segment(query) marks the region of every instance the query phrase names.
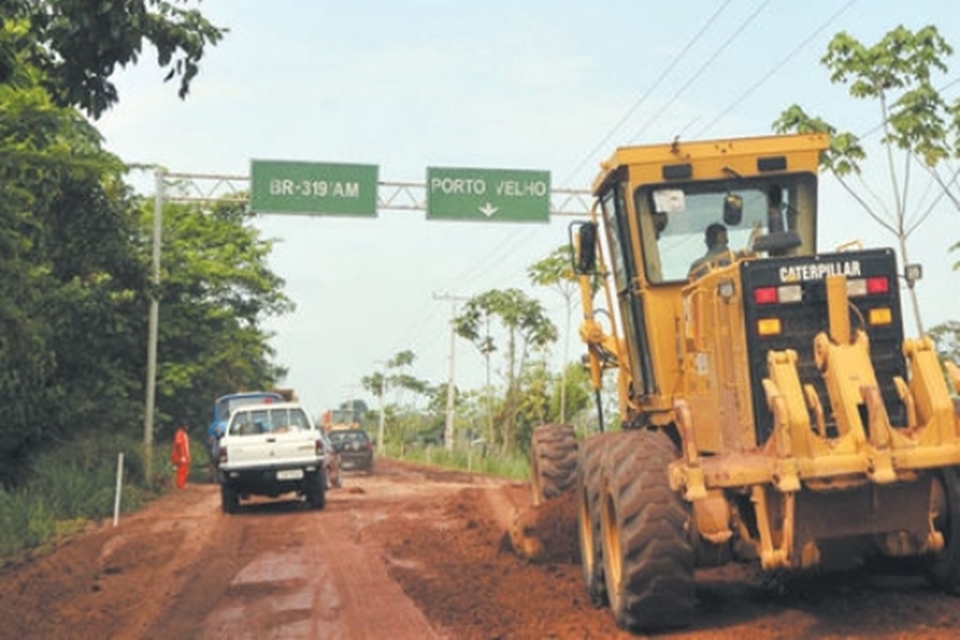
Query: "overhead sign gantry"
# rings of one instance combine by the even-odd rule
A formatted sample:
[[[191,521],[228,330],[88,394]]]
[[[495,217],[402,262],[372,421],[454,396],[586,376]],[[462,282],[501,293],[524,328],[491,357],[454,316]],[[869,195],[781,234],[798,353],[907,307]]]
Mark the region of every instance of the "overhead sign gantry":
[[[552,215],[578,215],[565,209],[572,203],[586,214],[587,205],[576,201],[585,199],[588,193],[578,190],[551,190],[551,176],[549,171],[429,167],[425,185],[395,183],[378,183],[378,165],[342,164],[280,160],[251,160],[249,207],[256,213],[273,213],[375,217],[380,208],[425,210],[427,220],[547,223]],[[378,197],[378,186],[395,189],[391,196]],[[566,199],[560,206],[551,206],[551,194]],[[424,190],[424,196],[416,197],[417,189]]]

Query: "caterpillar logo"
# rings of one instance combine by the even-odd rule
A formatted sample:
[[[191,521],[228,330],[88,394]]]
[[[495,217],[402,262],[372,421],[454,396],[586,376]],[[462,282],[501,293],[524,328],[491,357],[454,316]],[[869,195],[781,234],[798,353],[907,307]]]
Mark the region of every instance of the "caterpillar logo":
[[[859,277],[861,273],[861,266],[859,261],[845,261],[843,262],[821,263],[787,266],[781,267],[779,271],[780,281],[786,283],[820,280],[830,275],[843,275],[849,277]]]

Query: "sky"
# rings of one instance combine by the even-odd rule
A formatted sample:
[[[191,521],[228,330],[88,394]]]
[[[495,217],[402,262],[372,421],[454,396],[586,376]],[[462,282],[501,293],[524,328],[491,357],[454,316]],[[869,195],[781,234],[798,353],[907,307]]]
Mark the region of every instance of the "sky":
[[[150,51],[115,76],[121,102],[96,122],[108,149],[127,163],[162,164],[169,172],[231,178],[220,186],[245,189],[252,159],[378,165],[380,183],[424,184],[428,166],[550,171],[553,188],[589,189],[601,161],[620,146],[690,139],[767,135],[782,110],[795,103],[854,134],[869,134],[882,121],[876,103],[852,99],[819,62],[832,36],[842,30],[869,45],[900,24],[914,31],[932,23],[954,47],[960,47],[960,6],[940,0],[892,2],[873,0],[673,0],[405,1],[205,0],[197,6],[212,23],[230,30],[218,46],[208,49],[186,100],[180,100]],[[277,242],[268,264],[283,280],[297,311],[268,321],[277,362],[290,371],[282,385],[294,388],[313,415],[353,397],[374,401],[359,383],[400,351],[411,350],[417,357],[409,373],[435,384],[447,383],[451,367],[450,319],[455,303],[488,290],[516,287],[541,300],[564,336],[564,303],[559,293],[529,284],[526,268],[568,241],[570,217],[554,216],[548,224],[428,221],[423,211],[382,210],[371,219],[263,214],[252,224]],[[911,259],[925,269],[917,290],[925,328],[960,317],[957,299],[960,253],[948,251],[960,238],[960,211],[942,200],[907,243]],[[854,239],[866,246],[893,246],[896,239],[873,222],[830,176],[821,175],[819,246],[824,251]],[[454,381],[463,390],[484,385],[485,363],[471,343],[454,340]],[[929,178],[914,171],[909,187],[916,212],[934,202]],[[960,97],[960,59],[949,58],[950,71],[934,80],[950,101]],[[865,178],[883,198],[888,184],[876,151]],[[152,177],[134,174],[130,180],[143,193],[152,193]],[[906,334],[916,335],[908,300],[903,296]],[[583,351],[573,327],[568,356],[573,361]],[[549,361],[558,369],[565,353],[562,336]],[[198,190],[213,189],[218,180],[196,179]]]

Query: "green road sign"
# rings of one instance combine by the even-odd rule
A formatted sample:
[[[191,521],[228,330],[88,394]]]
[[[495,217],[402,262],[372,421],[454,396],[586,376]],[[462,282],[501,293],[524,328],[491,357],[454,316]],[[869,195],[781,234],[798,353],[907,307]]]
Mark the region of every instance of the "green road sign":
[[[457,168],[427,168],[427,219],[433,219],[506,222],[548,222],[550,211],[550,173],[545,171]]]
[[[377,165],[363,165],[251,160],[251,186],[250,205],[252,211],[260,213],[289,213],[364,216],[376,216],[378,169]]]

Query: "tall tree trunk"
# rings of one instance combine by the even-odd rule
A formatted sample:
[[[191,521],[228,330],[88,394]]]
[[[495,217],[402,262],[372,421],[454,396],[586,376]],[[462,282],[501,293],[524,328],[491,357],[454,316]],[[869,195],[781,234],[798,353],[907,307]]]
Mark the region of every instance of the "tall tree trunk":
[[[507,391],[505,401],[503,434],[504,438],[503,451],[506,456],[513,452],[516,415],[516,373],[515,368],[516,352],[516,344],[515,329],[509,330],[508,351]]]

